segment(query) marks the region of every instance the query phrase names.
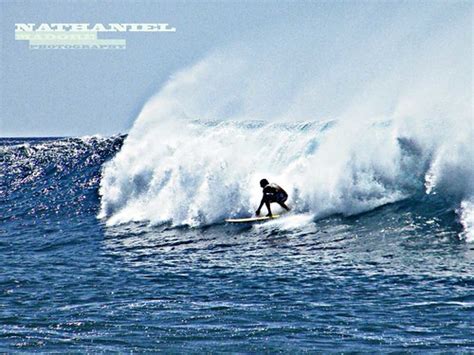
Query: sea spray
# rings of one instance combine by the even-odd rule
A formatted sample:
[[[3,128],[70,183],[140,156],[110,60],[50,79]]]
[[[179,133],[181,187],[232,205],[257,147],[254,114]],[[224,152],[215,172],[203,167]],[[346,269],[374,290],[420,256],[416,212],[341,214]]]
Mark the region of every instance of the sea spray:
[[[412,29],[390,26],[358,46],[347,47],[355,27],[342,27],[340,43],[329,43],[323,39],[304,37],[288,51],[275,51],[271,44],[280,43],[280,36],[266,37],[217,50],[194,65],[175,74],[143,108],[120,152],[104,168],[101,183],[101,217],[111,224],[139,221],[196,226],[221,222],[225,217],[252,213],[260,199],[259,179],[265,177],[284,186],[290,193],[290,202],[295,211],[321,217],[337,213],[352,215],[419,194],[435,194],[446,200],[447,207],[458,211],[463,224],[469,229],[470,209],[465,207],[472,203],[473,150],[472,91],[471,83],[470,36],[464,32],[471,18],[460,11],[454,24],[451,18],[442,20],[442,6],[431,9]],[[314,55],[331,58],[340,46],[352,62],[315,60]],[[435,25],[431,36],[422,41],[415,35]],[[381,40],[385,45],[373,51],[373,46]],[[295,57],[299,59],[296,66],[291,64]]]

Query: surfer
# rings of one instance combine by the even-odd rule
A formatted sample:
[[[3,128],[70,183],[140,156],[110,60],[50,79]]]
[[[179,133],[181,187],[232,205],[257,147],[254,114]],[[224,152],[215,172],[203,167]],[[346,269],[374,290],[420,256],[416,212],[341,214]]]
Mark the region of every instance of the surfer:
[[[278,185],[274,183],[269,183],[267,179],[261,179],[260,184],[263,190],[263,196],[260,205],[256,211],[256,215],[258,216],[260,215],[260,211],[264,204],[268,211],[267,217],[272,217],[272,213],[270,207],[270,203],[277,203],[283,208],[289,211],[290,209],[285,203],[288,197],[288,195],[285,190]]]

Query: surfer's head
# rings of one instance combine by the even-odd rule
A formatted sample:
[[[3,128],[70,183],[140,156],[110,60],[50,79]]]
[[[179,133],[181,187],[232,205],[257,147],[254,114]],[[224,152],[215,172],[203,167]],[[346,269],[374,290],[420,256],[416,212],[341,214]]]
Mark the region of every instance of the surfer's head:
[[[263,188],[269,184],[268,180],[267,179],[263,179],[261,180],[260,181],[260,186]]]

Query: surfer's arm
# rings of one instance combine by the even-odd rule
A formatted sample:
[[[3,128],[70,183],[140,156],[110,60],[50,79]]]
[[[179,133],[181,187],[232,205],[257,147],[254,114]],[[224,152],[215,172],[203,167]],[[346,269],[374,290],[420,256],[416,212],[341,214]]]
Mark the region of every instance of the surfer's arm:
[[[260,211],[263,206],[265,202],[265,194],[262,198],[261,202],[257,210],[256,211],[256,215],[258,216],[260,215]]]

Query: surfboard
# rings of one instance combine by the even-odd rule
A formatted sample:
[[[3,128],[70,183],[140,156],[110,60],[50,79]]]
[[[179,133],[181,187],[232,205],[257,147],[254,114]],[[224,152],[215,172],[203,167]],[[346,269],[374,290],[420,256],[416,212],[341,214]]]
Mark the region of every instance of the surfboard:
[[[266,217],[268,216],[260,217],[238,218],[234,219],[233,218],[225,219],[225,222],[230,223],[251,223],[265,221],[278,218],[281,216],[279,215],[274,215],[271,217]]]

